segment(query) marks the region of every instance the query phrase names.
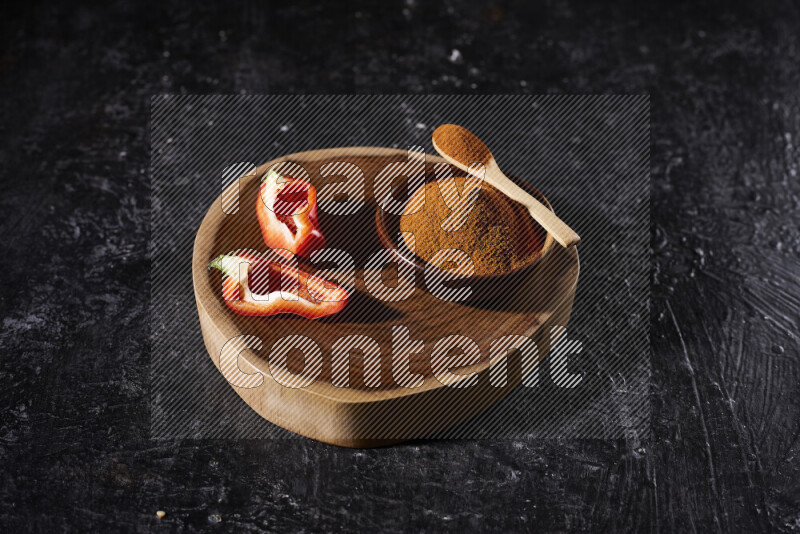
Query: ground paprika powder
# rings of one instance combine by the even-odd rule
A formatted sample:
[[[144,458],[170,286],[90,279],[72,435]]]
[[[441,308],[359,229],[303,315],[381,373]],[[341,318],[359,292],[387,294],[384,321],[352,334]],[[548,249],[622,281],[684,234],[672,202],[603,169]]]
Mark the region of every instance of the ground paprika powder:
[[[414,193],[407,206],[416,206],[424,200],[424,205],[416,211],[409,209],[400,217],[400,232],[413,234],[413,240],[403,238],[407,246],[424,261],[429,263],[437,252],[444,249],[460,249],[472,258],[475,275],[501,275],[526,265],[531,256],[543,247],[545,233],[531,218],[524,208],[484,182],[468,215],[460,228],[450,231],[442,229],[442,222],[453,212],[443,199],[439,181],[432,181]],[[455,177],[456,185],[460,191],[464,190],[464,177]]]

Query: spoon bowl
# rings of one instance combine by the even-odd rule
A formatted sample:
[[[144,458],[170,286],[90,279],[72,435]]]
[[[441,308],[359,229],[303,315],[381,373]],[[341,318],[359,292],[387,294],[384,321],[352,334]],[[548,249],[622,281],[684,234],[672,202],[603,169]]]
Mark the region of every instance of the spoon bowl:
[[[551,209],[502,173],[496,161],[488,148],[480,139],[467,129],[456,125],[446,124],[438,127],[432,134],[432,142],[435,149],[443,158],[456,167],[472,175],[476,170],[470,166],[477,163],[483,166],[484,180],[514,201],[524,206],[535,220],[565,248],[580,243],[580,237],[560,219],[554,213]]]

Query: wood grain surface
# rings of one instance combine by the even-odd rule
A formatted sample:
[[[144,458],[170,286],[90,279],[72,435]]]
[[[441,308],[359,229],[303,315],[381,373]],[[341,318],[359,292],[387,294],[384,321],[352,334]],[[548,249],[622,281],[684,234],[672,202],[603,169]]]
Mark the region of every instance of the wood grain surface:
[[[364,446],[423,437],[435,431],[456,425],[490,406],[512,391],[521,381],[519,353],[511,352],[508,369],[517,369],[504,388],[493,387],[488,380],[490,342],[506,335],[527,336],[536,343],[540,360],[549,351],[551,327],[567,325],[578,280],[579,264],[576,248],[547,247],[549,252],[538,263],[512,279],[481,280],[486,287],[494,281],[492,300],[474,303],[450,302],[435,297],[420,284],[408,299],[389,303],[370,295],[364,284],[366,259],[384,249],[375,229],[374,177],[387,165],[407,158],[404,150],[359,147],[326,149],[288,155],[264,164],[229,186],[211,206],[196,235],[192,271],[201,329],[209,354],[218,368],[222,347],[230,340],[243,335],[257,336],[268,348],[285,336],[304,336],[322,349],[323,370],[315,382],[303,388],[288,388],[272,379],[266,351],[245,350],[239,358],[239,367],[263,374],[265,381],[257,388],[234,387],[237,393],[263,417],[280,426],[309,437],[337,445]],[[364,207],[352,215],[319,214],[328,247],[345,250],[357,264],[355,292],[347,307],[338,315],[314,321],[288,316],[263,318],[238,316],[226,307],[221,295],[221,273],[206,266],[215,256],[244,248],[259,250],[265,249],[255,216],[260,178],[279,160],[302,164],[318,191],[341,177],[321,178],[319,170],[324,164],[343,161],[356,165],[364,171],[366,190]],[[437,341],[453,334],[474,340],[482,353],[479,363],[455,368],[456,374],[478,373],[478,386],[462,389],[446,386],[435,378],[431,365],[431,350]],[[331,350],[336,340],[353,335],[367,336],[377,342],[381,350],[380,387],[369,387],[365,381],[365,359],[357,353],[349,357],[350,387],[342,388],[331,385],[332,367]],[[416,389],[398,386],[393,379],[393,353],[392,328],[401,325],[407,328],[412,339],[423,341],[426,350],[410,357],[410,372],[424,376],[425,383]],[[302,374],[307,359],[299,350],[286,356],[289,371]],[[222,202],[237,191],[239,195],[238,212],[225,213]],[[383,278],[390,287],[397,280],[397,271],[386,271]],[[428,156],[429,179],[434,179],[432,167],[443,159]]]

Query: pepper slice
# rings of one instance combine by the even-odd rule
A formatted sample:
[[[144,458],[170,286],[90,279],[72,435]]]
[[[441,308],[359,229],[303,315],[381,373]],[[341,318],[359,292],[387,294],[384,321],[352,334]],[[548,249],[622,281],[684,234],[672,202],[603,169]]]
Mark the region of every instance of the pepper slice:
[[[346,289],[326,279],[310,274],[284,262],[279,256],[268,256],[249,250],[244,250],[225,255],[221,255],[210,262],[209,267],[219,269],[223,274],[223,297],[228,307],[237,314],[249,316],[269,316],[284,313],[295,314],[310,319],[314,319],[335,314],[344,308],[350,295]],[[240,276],[240,266],[247,263],[246,275]]]
[[[264,241],[267,246],[274,249],[284,249],[303,257],[308,257],[315,251],[325,247],[325,239],[319,227],[317,211],[316,190],[308,181],[281,175],[271,170],[262,180],[257,201],[257,216]]]

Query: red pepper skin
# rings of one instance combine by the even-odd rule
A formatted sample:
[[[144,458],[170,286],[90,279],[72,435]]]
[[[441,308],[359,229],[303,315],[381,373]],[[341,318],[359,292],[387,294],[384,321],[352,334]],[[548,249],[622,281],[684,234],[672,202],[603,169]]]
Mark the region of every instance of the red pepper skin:
[[[257,200],[256,212],[263,239],[267,246],[274,249],[284,249],[303,257],[308,257],[315,251],[325,248],[325,239],[319,227],[316,190],[308,181],[280,176],[271,171],[262,181]],[[303,202],[293,202],[280,199],[281,195],[305,192]],[[294,203],[296,209],[291,209]]]
[[[332,315],[342,310],[346,305],[350,295],[346,289],[332,282],[306,272],[284,263],[250,253],[243,252],[220,256],[211,262],[209,268],[217,268],[223,272],[223,297],[228,308],[239,315],[265,317],[284,313],[298,315],[308,319],[314,319]],[[298,297],[294,300],[285,300],[278,292],[271,293],[268,300],[255,300],[249,288],[253,272],[260,268],[271,269],[276,272],[280,270],[282,280],[286,278],[299,285],[295,290],[284,290]],[[229,266],[224,265],[225,259],[232,259],[237,268],[240,263],[246,261],[250,266],[245,284],[241,284],[237,273],[232,272]]]

